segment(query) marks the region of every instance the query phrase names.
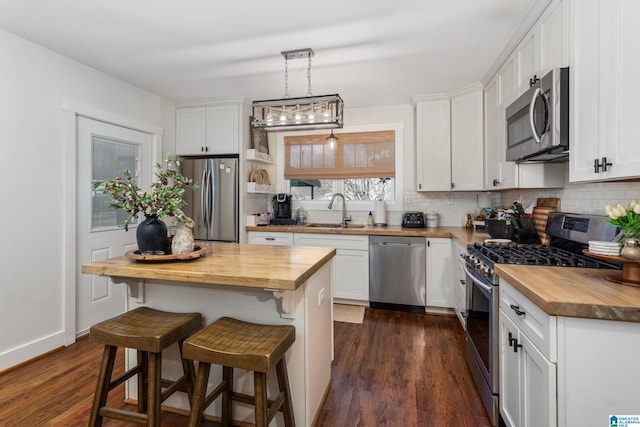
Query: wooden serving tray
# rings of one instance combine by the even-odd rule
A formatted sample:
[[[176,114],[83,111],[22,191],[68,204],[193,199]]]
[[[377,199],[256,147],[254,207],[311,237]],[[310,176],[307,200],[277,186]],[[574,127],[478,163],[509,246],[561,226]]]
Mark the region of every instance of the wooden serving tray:
[[[622,263],[623,267],[622,271],[622,275],[618,274],[606,276],[605,279],[611,282],[633,286],[640,287],[640,260],[633,260],[625,258],[621,256],[612,256],[596,254],[584,249],[583,254],[587,256],[608,261]]]
[[[132,250],[125,253],[125,256],[130,259],[137,261],[154,262],[160,262],[181,261],[203,257],[208,253],[206,247],[194,246],[194,251],[184,254],[149,255],[145,254],[140,254],[139,250]]]

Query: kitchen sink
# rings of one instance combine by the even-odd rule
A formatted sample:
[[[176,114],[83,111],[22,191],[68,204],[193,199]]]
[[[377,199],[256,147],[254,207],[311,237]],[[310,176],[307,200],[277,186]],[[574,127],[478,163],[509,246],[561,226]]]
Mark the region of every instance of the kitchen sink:
[[[333,223],[310,223],[306,225],[306,227],[323,228],[344,228],[341,224]],[[356,224],[347,224],[347,228],[364,228],[365,226],[366,225]]]

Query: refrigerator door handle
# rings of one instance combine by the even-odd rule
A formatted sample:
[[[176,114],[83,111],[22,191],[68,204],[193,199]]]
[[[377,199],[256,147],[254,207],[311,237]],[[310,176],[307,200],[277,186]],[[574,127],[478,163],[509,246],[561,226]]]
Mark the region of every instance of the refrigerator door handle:
[[[208,192],[210,199],[208,207],[209,211],[208,225],[209,229],[209,238],[213,239],[217,237],[218,229],[216,222],[218,214],[218,199],[219,195],[218,192],[219,188],[220,162],[219,160],[213,160],[209,180],[209,190]]]
[[[201,200],[200,199],[201,214],[206,228],[208,214],[207,207],[207,196],[208,192],[207,177],[208,172],[207,168],[204,167],[201,180],[202,184],[200,196]]]

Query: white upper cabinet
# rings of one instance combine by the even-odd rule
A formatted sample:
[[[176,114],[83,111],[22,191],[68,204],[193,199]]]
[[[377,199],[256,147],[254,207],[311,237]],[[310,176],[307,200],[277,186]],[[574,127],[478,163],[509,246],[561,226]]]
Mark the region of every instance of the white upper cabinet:
[[[540,17],[500,68],[497,74],[485,87],[485,164],[484,191],[518,188],[551,188],[564,187],[567,164],[536,163],[518,165],[514,162],[506,161],[505,109],[529,88],[530,80],[535,76],[540,77],[553,68],[567,66],[569,62],[569,0],[554,0],[544,11]]]
[[[483,174],[483,96],[482,88],[478,87],[447,99],[421,100],[416,103],[416,151],[417,155],[416,170],[416,190],[421,191],[465,191],[482,190]]]
[[[192,108],[180,108],[176,109],[176,153],[180,155],[193,154],[205,154],[206,141],[206,107],[194,107]]]
[[[180,108],[176,108],[176,152],[180,155],[225,154],[238,154],[240,147],[240,113],[241,109],[239,104],[234,104]]]
[[[637,122],[640,115],[640,82],[638,78],[640,71],[640,59],[637,48],[640,44],[640,4],[637,0],[595,1],[575,1],[571,3],[572,12],[572,32],[570,94],[571,98],[570,161],[570,182],[635,178],[640,176],[640,145],[637,141]]]
[[[539,43],[539,34],[535,27],[532,31],[530,31],[516,49],[515,58],[514,58],[517,65],[517,82],[518,94],[524,93],[530,87],[530,81],[539,69],[540,48]]]
[[[483,93],[482,88],[478,87],[472,91],[452,98],[451,103],[451,189],[455,191],[483,190]]]
[[[538,68],[538,73],[542,75],[554,68],[569,66],[570,60],[569,50],[570,42],[570,29],[569,0],[556,0],[550,4],[538,21],[536,31],[538,35],[540,54]]]
[[[416,190],[421,191],[451,191],[451,132],[450,127],[451,117],[450,99],[440,100],[417,102],[416,107],[417,142],[416,147],[417,158],[416,165]]]
[[[535,76],[539,78],[554,68],[569,66],[570,61],[569,54],[569,29],[570,21],[568,0],[555,0],[548,6],[532,28],[521,41],[514,52],[513,59],[516,65],[516,84],[517,92],[516,96],[525,92],[530,86],[530,81]]]

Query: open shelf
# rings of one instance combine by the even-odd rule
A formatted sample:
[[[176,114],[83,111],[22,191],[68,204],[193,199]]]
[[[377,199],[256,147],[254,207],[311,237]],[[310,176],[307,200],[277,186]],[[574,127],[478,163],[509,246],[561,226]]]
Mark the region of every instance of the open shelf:
[[[254,149],[247,149],[246,154],[246,159],[250,161],[254,161],[263,163],[268,164],[275,164],[275,162],[269,154],[263,153],[258,151]]]
[[[258,184],[254,182],[248,182],[247,185],[247,193],[273,194],[275,191],[274,185]]]

